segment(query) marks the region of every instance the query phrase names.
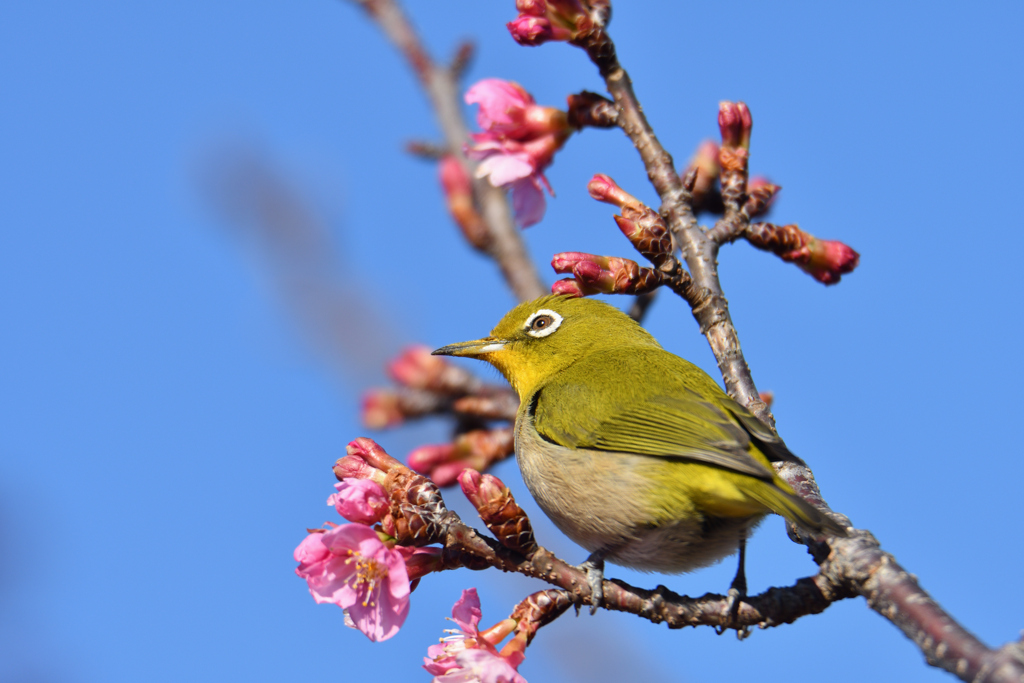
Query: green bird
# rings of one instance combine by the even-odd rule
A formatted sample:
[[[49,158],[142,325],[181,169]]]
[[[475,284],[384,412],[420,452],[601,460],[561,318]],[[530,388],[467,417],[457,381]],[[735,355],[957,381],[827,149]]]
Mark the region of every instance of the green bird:
[[[740,564],[730,595],[744,595],[743,547],[748,534],[771,511],[813,532],[846,535],[846,530],[802,499],[772,470],[771,461],[803,462],[788,450],[782,440],[694,365],[662,348],[648,332],[617,308],[596,300],[552,295],[518,305],[504,316],[488,337],[438,348],[433,354],[479,358],[498,368],[521,398],[515,425],[515,452],[525,483],[541,508],[564,534],[592,553],[581,569],[587,572],[593,613],[601,602],[604,561],[647,571],[678,573],[708,566],[739,550]]]

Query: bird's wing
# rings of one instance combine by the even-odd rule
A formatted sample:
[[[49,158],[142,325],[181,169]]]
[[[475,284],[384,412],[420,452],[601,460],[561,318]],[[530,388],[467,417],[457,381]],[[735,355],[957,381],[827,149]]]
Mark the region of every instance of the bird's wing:
[[[594,378],[593,368],[577,365],[564,372],[557,382],[547,383],[533,398],[529,408],[533,411],[535,427],[543,438],[567,447],[622,452],[703,463],[771,482],[775,477],[767,462],[752,454],[751,435],[721,400],[731,401],[706,375],[700,374],[700,383],[710,382],[718,393],[709,393],[709,387],[699,386],[703,393],[698,393],[686,379],[688,371],[701,372],[681,359],[670,357],[684,364],[682,373],[671,372],[677,368],[659,368],[643,386],[604,392]],[[607,372],[609,359],[605,358],[601,368]],[[736,404],[741,413],[750,414]],[[761,434],[756,434],[754,439],[761,441]]]

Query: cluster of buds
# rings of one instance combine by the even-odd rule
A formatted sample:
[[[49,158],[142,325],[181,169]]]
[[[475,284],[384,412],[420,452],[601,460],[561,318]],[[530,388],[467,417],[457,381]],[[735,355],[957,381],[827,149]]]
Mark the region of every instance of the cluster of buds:
[[[852,272],[859,264],[859,254],[847,245],[839,241],[819,239],[803,231],[795,224],[780,226],[768,223],[755,223],[748,226],[744,235],[753,246],[774,253],[784,260],[795,264],[818,281],[826,285],[839,283],[842,275]]]
[[[557,274],[573,274],[572,278],[563,279],[555,282],[552,288],[553,293],[581,297],[599,293],[610,294],[640,294],[652,291],[664,283],[664,277],[661,272],[651,268],[641,267],[636,262],[623,258],[602,256],[577,252],[565,252],[554,255],[551,264]]]
[[[619,228],[641,255],[654,264],[654,268],[641,267],[634,261],[625,258],[601,256],[576,252],[556,253],[551,265],[557,274],[572,274],[573,278],[560,280],[552,288],[552,292],[576,296],[584,296],[597,293],[616,294],[640,294],[649,292],[681,275],[681,266],[673,254],[673,240],[660,214],[623,190],[608,175],[596,174],[588,184],[588,190],[594,199],[614,205],[620,209],[621,214],[614,217]]]
[[[420,446],[411,452],[408,458],[409,468],[428,476],[439,486],[447,486],[454,483],[464,470],[484,471],[493,464],[510,456],[514,448],[514,436],[512,427],[501,427],[493,429],[478,429],[459,434],[451,443]]]
[[[507,27],[515,41],[521,45],[536,46],[551,41],[562,41],[581,45],[597,31],[606,25],[610,17],[610,0],[517,0],[516,5],[519,15],[516,19],[508,23]]]
[[[691,193],[691,203],[695,213],[723,214],[725,208],[719,182],[722,175],[722,167],[719,162],[721,150],[718,144],[710,140],[706,140],[699,145],[682,176],[684,184]],[[746,189],[747,199],[742,208],[742,213],[748,220],[765,215],[770,208],[781,187],[772,183],[764,176],[756,176],[747,180]],[[745,177],[734,170],[727,174],[724,182],[730,184]],[[737,158],[732,150],[726,153],[735,169]]]
[[[596,174],[587,185],[591,197],[599,201],[614,205],[620,209],[622,215],[616,215],[614,219],[621,232],[627,237],[640,254],[650,261],[660,270],[667,273],[678,265],[672,253],[673,243],[671,235],[660,214],[623,190],[608,175]]]
[[[476,175],[488,178],[492,186],[508,188],[511,192],[514,214],[519,225],[527,227],[540,221],[546,209],[545,190],[552,192],[543,171],[552,163],[554,156],[575,129],[569,123],[567,113],[556,108],[537,105],[532,96],[517,83],[492,78],[482,80],[472,86],[465,95],[466,104],[478,104],[477,121],[483,132],[472,135],[473,143],[467,150],[469,157],[480,161]]]
[[[467,371],[449,363],[440,357],[432,356],[429,348],[424,346],[413,346],[408,348],[388,365],[388,373],[399,385],[398,389],[373,389],[363,396],[362,421],[370,429],[380,429],[394,427],[409,419],[451,410],[454,402],[461,398],[478,392],[493,393],[493,388],[486,388],[479,379]]]
[[[488,248],[491,240],[488,227],[477,209],[474,199],[472,182],[459,159],[452,155],[445,155],[439,163],[439,175],[449,212],[468,242],[475,248],[482,251]]]
[[[438,516],[443,514],[444,506],[436,487],[401,464],[370,439],[360,438],[348,444],[347,453],[334,467],[339,483],[327,502],[351,523],[312,530],[296,549],[297,575],[306,580],[310,592],[318,603],[333,603],[345,610],[347,623],[375,641],[385,640],[396,634],[408,615],[411,592],[423,575],[442,569],[442,548],[410,547],[438,540],[429,536],[431,529],[437,537]]]
[[[373,389],[363,397],[363,423],[372,428],[393,427],[407,420],[433,414],[450,414],[457,418],[458,432],[451,443],[421,446],[408,455],[409,466],[415,471],[428,476],[439,486],[451,485],[465,468],[471,468],[482,471],[513,453],[514,440],[511,426],[484,428],[488,420],[514,421],[519,404],[517,396],[508,388],[484,383],[477,377],[441,357],[432,355],[428,346],[412,346],[388,365],[388,372],[398,385],[398,389]]]

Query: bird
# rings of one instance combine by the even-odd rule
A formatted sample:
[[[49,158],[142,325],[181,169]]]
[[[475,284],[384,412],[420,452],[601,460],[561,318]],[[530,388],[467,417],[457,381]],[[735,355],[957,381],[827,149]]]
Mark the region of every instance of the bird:
[[[642,326],[614,306],[595,299],[550,295],[516,305],[484,338],[447,345],[432,354],[476,358],[492,364],[507,380],[521,399],[514,426],[516,459],[527,487],[541,509],[565,535],[591,553],[579,568],[586,573],[592,614],[601,603],[605,561],[643,571],[677,574],[711,565],[739,550],[739,568],[730,590],[731,610],[746,593],[744,551],[746,538],[768,513],[775,513],[816,534],[848,535],[845,528],[798,496],[773,470],[772,461],[802,462],[773,431],[722,390],[714,380],[697,366],[665,350]]]

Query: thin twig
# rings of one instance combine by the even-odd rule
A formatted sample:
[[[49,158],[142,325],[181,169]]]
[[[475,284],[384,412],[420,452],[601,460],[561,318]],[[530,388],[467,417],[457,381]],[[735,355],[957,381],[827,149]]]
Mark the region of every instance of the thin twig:
[[[365,10],[376,22],[392,42],[406,58],[430,99],[450,153],[458,158],[469,176],[474,177],[473,165],[465,156],[463,150],[470,137],[462,114],[456,70],[438,66],[431,58],[399,5],[393,0],[350,0]],[[513,219],[508,200],[504,191],[491,185],[486,179],[474,178],[474,193],[491,234],[487,252],[495,260],[514,295],[522,302],[544,295],[547,291],[528,253]]]

